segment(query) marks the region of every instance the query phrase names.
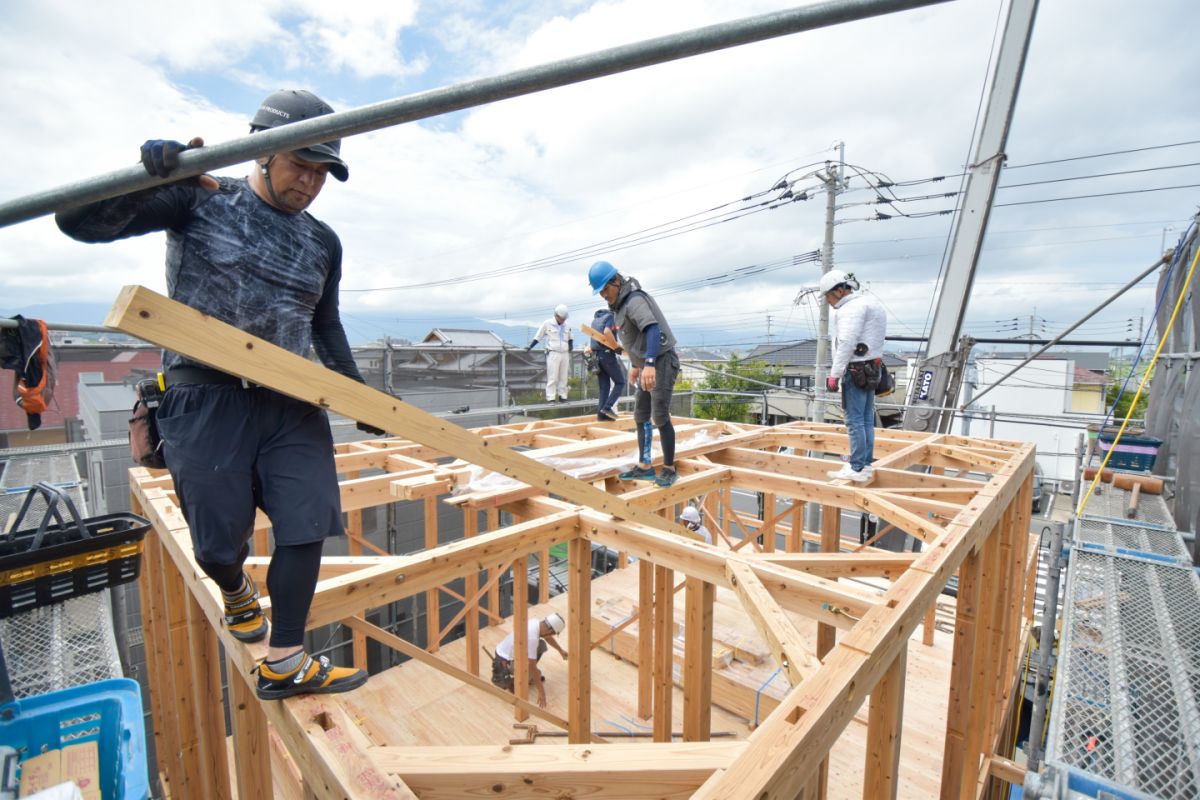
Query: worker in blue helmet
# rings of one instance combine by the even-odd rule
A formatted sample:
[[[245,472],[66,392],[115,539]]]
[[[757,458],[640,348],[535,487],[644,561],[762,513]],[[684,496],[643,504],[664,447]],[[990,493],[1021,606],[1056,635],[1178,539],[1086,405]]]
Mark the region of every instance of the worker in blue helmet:
[[[675,338],[658,304],[640,285],[635,278],[622,276],[610,262],[598,261],[589,269],[589,282],[594,294],[599,294],[613,312],[621,343],[630,360],[629,384],[636,387],[634,417],[638,440],[638,465],[619,475],[621,480],[650,480],[663,487],[673,486],[677,478],[675,466],[675,433],[670,416],[670,404],[680,368]],[[653,426],[658,428],[663,457],[663,470],[658,473],[653,465],[652,443]]]

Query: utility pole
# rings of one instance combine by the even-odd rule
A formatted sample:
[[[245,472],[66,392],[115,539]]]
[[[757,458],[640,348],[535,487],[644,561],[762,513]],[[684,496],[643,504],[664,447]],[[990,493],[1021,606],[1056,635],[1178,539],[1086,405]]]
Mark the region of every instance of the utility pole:
[[[838,162],[836,174],[831,163],[827,161],[824,171],[816,175],[826,186],[826,208],[824,238],[821,256],[822,277],[833,268],[834,231],[837,196],[844,186],[844,142],[837,142]],[[816,298],[819,305],[819,324],[814,372],[813,422],[824,422],[827,392],[826,383],[829,367],[829,305],[819,291]],[[806,503],[806,524],[810,530],[821,530],[821,506],[815,503]],[[834,508],[834,513],[841,513]]]
[[[821,257],[822,277],[833,268],[834,228],[837,196],[843,187],[844,161],[844,142],[838,142],[839,159],[836,174],[831,163],[827,161],[825,171],[816,175],[826,186],[826,210],[824,236]],[[827,391],[826,387],[829,365],[829,306],[824,297],[818,293],[819,315],[819,324],[814,373],[814,403],[813,422],[824,422]]]
[[[766,340],[768,345],[770,345],[772,341],[772,318],[769,313],[766,317],[767,329],[767,333]]]

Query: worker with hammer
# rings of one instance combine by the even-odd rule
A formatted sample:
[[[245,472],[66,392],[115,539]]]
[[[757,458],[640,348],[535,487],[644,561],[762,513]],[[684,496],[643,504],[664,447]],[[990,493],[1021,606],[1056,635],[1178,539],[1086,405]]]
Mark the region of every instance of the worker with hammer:
[[[543,677],[538,668],[540,657],[552,646],[565,661],[568,655],[555,638],[565,629],[565,621],[556,611],[544,618],[530,618],[527,624],[527,650],[529,682],[536,687],[539,707],[546,708],[547,703]],[[492,683],[499,687],[512,692],[515,686],[514,659],[515,636],[510,632],[497,646],[493,660]]]

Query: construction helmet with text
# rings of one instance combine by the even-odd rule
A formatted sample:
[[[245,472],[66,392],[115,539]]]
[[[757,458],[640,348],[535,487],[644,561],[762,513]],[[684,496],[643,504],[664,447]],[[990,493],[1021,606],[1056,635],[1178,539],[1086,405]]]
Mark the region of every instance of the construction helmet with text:
[[[561,634],[565,627],[565,622],[559,613],[552,613],[543,620],[553,631],[555,635]]]
[[[305,90],[278,90],[263,100],[250,123],[251,132],[269,129],[296,122],[334,113],[334,109],[314,94]],[[328,164],[330,173],[338,180],[344,182],[348,179],[348,166],[340,159],[340,140],[335,140],[311,145],[294,151],[297,156],[311,162]]]

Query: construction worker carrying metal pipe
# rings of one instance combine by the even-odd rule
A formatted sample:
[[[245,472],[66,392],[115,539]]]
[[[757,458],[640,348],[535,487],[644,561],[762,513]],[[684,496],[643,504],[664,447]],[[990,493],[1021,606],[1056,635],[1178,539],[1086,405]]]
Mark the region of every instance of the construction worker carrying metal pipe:
[[[527,650],[529,683],[536,687],[539,707],[546,708],[547,703],[543,677],[538,667],[538,663],[542,655],[552,646],[565,661],[568,655],[555,638],[565,629],[565,622],[559,614],[555,612],[542,619],[532,618],[527,621]],[[514,657],[515,636],[510,632],[497,646],[493,660],[492,683],[501,688],[513,692],[515,687]]]
[[[874,442],[875,392],[880,380],[883,349],[886,333],[886,313],[881,303],[871,295],[862,293],[857,278],[840,270],[831,270],[822,276],[819,287],[826,301],[835,310],[832,364],[827,383],[829,392],[842,391],[842,403],[850,444],[849,460],[840,470],[829,472],[830,478],[864,482],[871,481]]]
[[[568,398],[568,384],[571,353],[573,349],[573,341],[571,327],[565,323],[570,313],[566,304],[559,304],[554,310],[554,316],[542,323],[526,351],[531,351],[540,341],[544,340],[547,354],[547,374],[545,394],[546,402],[565,402]]]
[[[270,635],[265,661],[258,666],[257,695],[267,701],[307,693],[344,692],[365,684],[366,671],[334,666],[327,657],[311,657],[304,649],[305,625],[318,577],[324,539],[344,533],[330,426],[326,411],[168,352],[163,357],[166,390],[157,412],[157,424],[181,509],[189,526],[197,564],[223,592],[225,627],[234,639],[256,643]],[[201,175],[58,213],[59,229],[81,242],[103,242],[165,230],[167,286],[171,298],[303,357],[313,348],[324,366],[362,383],[340,319],[338,301],[343,247],[332,229],[306,212],[330,175],[345,182],[348,172],[338,140],[260,158],[247,178],[238,180]],[[331,113],[333,109],[310,91],[281,90],[264,99],[250,123],[252,133]],[[255,583],[243,570],[258,507],[270,517],[275,545],[266,579],[272,605],[271,626],[264,617]],[[146,141],[141,150],[142,164],[151,175],[169,178],[183,150],[204,145],[197,137],[187,144],[159,139]],[[379,435],[384,432],[360,422],[359,429]]]
[[[675,432],[669,415],[674,386],[680,370],[680,363],[675,348],[676,340],[659,306],[634,278],[622,276],[610,262],[600,260],[590,267],[588,279],[594,294],[599,294],[613,311],[622,346],[631,360],[629,383],[636,387],[634,418],[638,439],[638,462],[635,467],[618,475],[621,480],[649,480],[664,488],[673,485],[677,478],[674,462],[675,452]],[[663,455],[663,470],[657,473],[652,461],[652,424],[658,428]]]

